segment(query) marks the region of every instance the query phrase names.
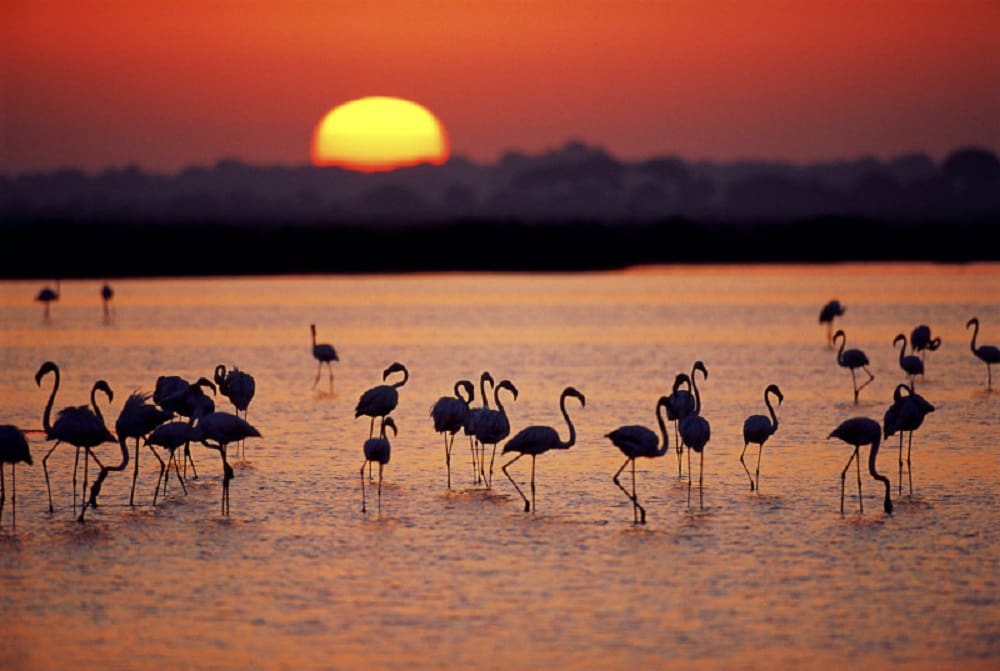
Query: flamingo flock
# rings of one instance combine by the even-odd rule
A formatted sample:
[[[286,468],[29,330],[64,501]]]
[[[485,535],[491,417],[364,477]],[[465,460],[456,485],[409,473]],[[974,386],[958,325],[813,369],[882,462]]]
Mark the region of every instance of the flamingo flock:
[[[148,448],[160,466],[152,504],[165,495],[172,471],[186,494],[187,465],[198,478],[189,445],[197,443],[219,454],[222,468],[221,515],[230,515],[230,483],[236,474],[228,458],[229,446],[262,435],[245,417],[257,387],[253,375],[220,364],[213,372],[214,382],[206,376],[191,382],[179,376],[158,376],[152,392],[135,391],[127,398],[111,432],[98,402],[99,392],[111,403],[115,394],[106,380],[94,381],[87,404],[67,405],[53,415],[61,380],[59,365],[45,360],[34,376],[39,388],[49,376],[52,384],[42,415],[42,433],[51,444],[42,459],[50,513],[55,512],[48,463],[49,456],[63,443],[76,448],[71,485],[74,516],[80,494],[80,523],[89,509],[96,508],[106,478],[133,465],[129,505],[135,506],[141,446]],[[474,482],[491,489],[496,450],[513,456],[500,467],[528,512],[537,512],[536,460],[541,454],[571,449],[577,442],[577,430],[566,401],[573,399],[585,410],[588,400],[575,386],[565,386],[557,401],[565,428],[536,424],[514,431],[500,392],[507,392],[515,402],[520,392],[509,378],[496,383],[487,370],[479,378],[480,406],[475,407],[476,387],[470,379],[455,381],[452,395],[441,396],[429,410],[434,431],[443,435],[447,489],[452,490],[453,441],[460,431],[469,438]],[[662,458],[670,449],[669,421],[673,423],[679,477],[683,477],[683,452],[687,452],[687,495],[690,508],[693,485],[692,452],[698,456],[699,507],[704,507],[704,455],[711,437],[711,426],[704,413],[697,373],[707,382],[708,367],[700,359],[687,371],[676,373],[669,393],[661,395],[653,405],[656,430],[639,423],[621,425],[603,435],[626,459],[610,478],[632,505],[634,524],[646,524],[647,508],[639,500],[636,478],[636,460]],[[845,513],[846,479],[853,462],[856,470],[859,513],[863,513],[861,465],[861,447],[868,447],[868,474],[884,486],[883,511],[893,514],[891,480],[877,469],[876,460],[883,441],[899,434],[897,490],[901,497],[905,465],[909,495],[913,496],[912,435],[937,408],[915,390],[915,376],[923,374],[924,360],[911,353],[937,350],[941,338],[931,338],[929,326],[919,325],[908,340],[902,331],[891,341],[894,349],[899,345],[898,363],[908,379],[897,386],[881,421],[860,415],[843,420],[825,437],[836,438],[853,448],[841,473],[841,513]],[[393,415],[411,373],[403,363],[393,362],[381,372],[382,382],[360,393],[353,415],[371,420],[361,468],[362,512],[368,512],[365,478],[374,483],[373,464],[378,464],[377,509],[381,512],[383,475],[391,457],[390,429],[394,438],[399,432]],[[737,457],[748,479],[750,491],[759,493],[763,447],[779,430],[778,412],[786,396],[776,383],[765,385],[762,398],[768,414],[749,414],[742,425],[743,448]],[[7,499],[4,465],[11,465],[11,527],[16,519],[15,465],[34,463],[25,431],[13,425],[0,425],[0,524]],[[874,380],[867,355],[860,349],[847,349],[844,329],[838,329],[827,341],[832,348],[839,342],[835,363],[851,370],[855,405],[860,391]],[[977,343],[981,324],[975,316],[965,324],[971,331],[970,351],[987,366],[986,391],[992,391],[991,365],[1000,361],[1000,348]],[[339,360],[332,345],[316,343],[316,325],[311,325],[314,357],[322,364]],[[113,465],[102,464],[94,449],[105,443],[118,443],[121,459]],[[509,469],[526,456],[532,457],[527,484],[520,484]],[[234,412],[218,411],[212,397],[217,393],[231,401]],[[752,473],[744,457],[751,443],[757,446],[756,464]],[[88,468],[92,461],[98,470],[87,494]],[[858,387],[855,370],[862,369],[869,378]],[[631,467],[631,487],[622,484],[621,475]],[[83,488],[77,488],[81,456],[83,460]],[[840,305],[828,314],[839,317],[845,310]],[[169,452],[165,461],[157,448]],[[493,447],[487,466],[487,447]]]

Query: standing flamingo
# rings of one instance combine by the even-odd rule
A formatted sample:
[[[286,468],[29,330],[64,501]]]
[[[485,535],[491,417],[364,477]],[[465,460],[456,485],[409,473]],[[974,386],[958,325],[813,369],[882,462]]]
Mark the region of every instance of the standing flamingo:
[[[106,281],[101,288],[101,295],[103,307],[103,314],[105,323],[108,324],[113,321],[113,313],[111,307],[111,301],[114,296],[114,291],[110,285]]]
[[[381,494],[384,466],[389,463],[391,455],[391,446],[387,436],[386,427],[392,428],[394,436],[397,435],[397,428],[392,418],[388,416],[382,416],[379,437],[372,437],[366,440],[363,446],[365,461],[362,465],[360,470],[363,499],[362,512],[366,512],[366,507],[364,477],[364,472],[366,464],[370,469],[373,462],[377,462],[379,466],[378,495],[378,510],[381,511]]]
[[[695,399],[691,389],[696,385],[695,373],[699,370],[707,381],[708,372],[703,362],[699,360],[693,364],[690,376],[684,373],[678,374],[675,378],[671,393],[668,397],[669,402],[667,418],[674,421],[676,450],[678,462],[678,478],[682,478],[682,458],[684,445],[679,435],[679,423],[686,417],[694,412],[695,406]],[[687,389],[680,389],[683,384],[687,384]]]
[[[433,421],[434,430],[444,436],[448,489],[451,490],[450,460],[454,439],[457,432],[462,429],[469,410],[470,403],[474,400],[475,390],[473,383],[468,380],[458,380],[454,386],[454,396],[442,396],[433,405],[430,411],[430,415]],[[461,395],[464,389],[466,396]]]
[[[893,513],[893,506],[890,495],[891,491],[891,484],[888,478],[876,472],[876,458],[880,443],[882,428],[877,421],[866,417],[854,417],[844,421],[827,436],[828,439],[835,437],[854,447],[852,454],[841,474],[841,514],[844,514],[845,485],[846,473],[850,466],[851,462],[856,460],[859,498],[859,511],[863,514],[863,505],[861,489],[860,462],[859,450],[861,445],[870,445],[869,460],[869,472],[873,478],[882,482],[885,487],[884,509],[887,514]]]
[[[60,296],[60,282],[57,278],[56,283],[56,288],[54,289],[48,286],[43,287],[36,295],[35,300],[44,303],[44,320],[47,322],[50,318],[50,304],[53,302],[58,300]]]
[[[662,437],[662,443],[653,431],[642,425],[624,425],[604,435],[626,456],[626,460],[613,476],[613,481],[633,503],[634,523],[646,524],[646,510],[638,501],[636,491],[635,460],[640,457],[653,458],[664,456],[668,449],[668,434],[665,421],[661,409],[669,409],[669,398],[662,395],[655,406],[655,413]],[[630,463],[632,468],[632,489],[631,494],[620,484],[619,475]]]
[[[902,495],[903,445],[903,434],[909,432],[906,461],[909,483],[909,492],[912,497],[912,477],[911,454],[913,432],[921,426],[926,415],[935,410],[935,406],[930,403],[923,397],[915,393],[912,388],[904,384],[899,384],[894,391],[892,404],[885,413],[883,423],[884,438],[888,438],[898,431],[900,437],[899,452],[899,469],[898,492]],[[901,393],[905,390],[907,395]]]
[[[991,365],[995,363],[1000,363],[1000,348],[992,345],[986,345],[976,346],[976,341],[980,327],[980,323],[978,317],[973,317],[967,322],[966,327],[974,326],[970,347],[972,353],[987,365],[988,377],[988,390],[992,390],[991,381]]]
[[[477,442],[475,436],[476,426],[481,415],[490,409],[488,398],[490,398],[486,391],[486,382],[490,383],[491,389],[495,389],[495,382],[492,376],[488,371],[484,371],[481,375],[480,380],[480,396],[482,400],[481,407],[470,409],[463,424],[463,433],[469,437],[470,448],[472,459],[472,463],[474,478],[474,484],[478,484],[481,482],[480,475],[482,468],[478,465],[477,450]]]
[[[96,401],[96,391],[101,390],[113,401],[113,393],[106,381],[100,380],[95,383],[90,394],[91,406],[71,406],[63,408],[59,413],[55,422],[51,422],[51,414],[54,400],[60,384],[60,370],[54,362],[45,361],[35,375],[36,384],[40,387],[42,378],[49,373],[54,373],[54,383],[43,414],[43,428],[46,435],[46,441],[56,441],[42,459],[49,499],[49,512],[54,513],[49,475],[47,469],[47,460],[60,443],[65,442],[76,447],[76,456],[73,473],[73,512],[76,508],[77,472],[79,462],[80,450],[84,448],[84,488],[86,484],[88,459],[92,459],[103,469],[103,465],[91,449],[104,442],[115,442],[116,438],[108,431]]]
[[[759,467],[764,444],[770,436],[778,430],[778,420],[775,410],[770,401],[769,394],[775,394],[779,406],[783,401],[783,395],[779,387],[775,384],[769,384],[764,391],[764,401],[770,416],[755,414],[746,418],[743,425],[743,436],[745,444],[740,456],[740,460],[750,480],[750,490],[759,492]],[[751,476],[744,460],[745,451],[750,443],[759,444],[758,458],[754,476]]]
[[[832,325],[835,318],[844,314],[847,308],[837,300],[833,299],[826,303],[821,310],[819,316],[819,324],[826,324],[826,336],[828,347],[832,349],[833,347]]]
[[[833,337],[834,344],[839,339],[841,340],[837,356],[837,362],[841,367],[848,368],[851,372],[854,395],[854,401],[857,405],[860,391],[875,379],[867,367],[870,363],[866,354],[861,349],[849,349],[845,351],[846,339],[846,333],[842,330],[838,330]],[[858,368],[862,368],[868,376],[868,380],[859,387],[857,384],[855,370]]]
[[[236,414],[246,420],[248,407],[255,395],[255,378],[251,375],[234,367],[233,369],[227,372],[226,367],[222,364],[215,366],[214,377],[219,393],[230,400],[236,410]],[[241,441],[240,448],[240,457],[242,461],[245,457],[244,445]]]
[[[215,410],[214,400],[204,392],[204,388],[208,388],[215,394],[217,389],[214,383],[205,377],[201,377],[192,384],[180,376],[159,376],[156,382],[153,394],[153,400],[164,409],[172,412],[179,416],[188,418],[189,424],[193,424],[197,415],[207,415]],[[190,444],[186,443],[184,449],[184,473],[186,478],[187,463],[191,464],[194,480],[199,477],[190,450]]]
[[[323,343],[317,344],[316,339],[316,328],[315,324],[310,324],[312,339],[312,352],[313,356],[318,362],[317,372],[313,387],[316,387],[320,378],[322,368],[325,363],[327,367],[329,375],[329,385],[330,391],[332,394],[334,378],[331,362],[340,360],[334,347],[328,343]]]
[[[505,379],[496,385],[493,390],[495,409],[484,409],[477,419],[474,431],[475,436],[482,449],[480,456],[480,473],[488,490],[491,486],[497,443],[506,438],[510,432],[510,425],[505,408],[500,399],[500,391],[505,389],[511,393],[515,402],[518,396],[518,390],[510,380]],[[485,447],[492,443],[493,447],[488,474],[485,469]]]
[[[924,375],[924,363],[920,358],[912,354],[906,355],[907,338],[904,333],[899,333],[894,337],[893,344],[894,349],[897,343],[902,343],[899,356],[899,365],[909,378],[910,386],[915,388],[915,377],[918,375]]]
[[[0,425],[0,525],[2,525],[2,514],[6,498],[5,480],[3,472],[3,464],[11,464],[12,493],[11,500],[11,527],[16,528],[16,478],[15,471],[17,462],[23,462],[30,466],[33,462],[26,436],[16,425]]]
[[[584,395],[573,387],[565,387],[560,396],[560,409],[568,427],[569,435],[566,441],[561,441],[557,431],[549,426],[530,426],[521,430],[504,445],[501,453],[514,452],[519,453],[501,468],[524,500],[526,512],[537,511],[535,504],[535,461],[537,456],[552,449],[568,449],[576,443],[576,430],[566,410],[566,398],[571,397],[577,398],[583,408],[587,404]],[[529,501],[507,470],[511,465],[526,454],[532,456],[531,484],[531,500]]]
[[[216,410],[205,415],[198,415],[192,429],[192,439],[200,441],[204,446],[218,451],[222,460],[223,472],[222,505],[221,505],[222,515],[228,516],[230,511],[229,482],[234,478],[234,472],[227,460],[227,446],[231,443],[240,441],[250,437],[261,437],[260,431],[237,415]]]
[[[920,352],[922,361],[925,357],[926,351],[936,351],[941,345],[941,337],[931,337],[931,330],[928,325],[922,324],[913,329],[910,336],[911,352]]]
[[[382,384],[366,390],[359,398],[355,411],[355,419],[361,416],[367,416],[371,417],[369,438],[374,436],[374,422],[376,417],[383,417],[391,413],[397,407],[399,396],[397,390],[408,382],[409,374],[407,368],[401,363],[395,362],[383,371],[382,379],[385,380],[391,375],[400,371],[403,375],[402,381],[391,384]]]
[[[692,481],[691,458],[690,454],[692,450],[699,453],[700,461],[699,487],[700,507],[703,507],[703,475],[704,449],[710,439],[710,425],[707,419],[700,415],[702,407],[699,390],[692,375],[692,389],[694,393],[695,405],[690,414],[679,422],[679,431],[681,440],[688,449],[688,507],[690,503]],[[707,379],[707,371],[705,373]]]
[[[162,480],[165,496],[169,479],[170,465],[173,464],[175,472],[185,494],[187,494],[186,486],[175,455],[177,449],[190,443],[192,439],[193,429],[192,425],[186,421],[171,421],[158,426],[145,437],[144,442],[163,464],[163,460],[155,450],[156,446],[162,447],[168,450],[169,455],[165,469],[161,469],[161,473],[154,491],[153,503],[155,507]]]

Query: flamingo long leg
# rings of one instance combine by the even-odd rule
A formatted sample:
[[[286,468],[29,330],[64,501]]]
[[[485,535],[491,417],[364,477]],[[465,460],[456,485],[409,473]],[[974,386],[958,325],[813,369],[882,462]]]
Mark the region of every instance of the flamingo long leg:
[[[525,512],[530,512],[530,503],[526,496],[509,473],[507,469],[524,455],[524,453],[520,453],[502,467],[502,470],[525,502]]]

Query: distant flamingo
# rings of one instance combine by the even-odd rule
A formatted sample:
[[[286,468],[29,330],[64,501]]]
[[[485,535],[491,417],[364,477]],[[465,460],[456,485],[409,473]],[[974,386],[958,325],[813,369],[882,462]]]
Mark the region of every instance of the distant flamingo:
[[[326,364],[329,375],[329,385],[331,394],[333,390],[334,377],[331,362],[340,360],[334,347],[328,343],[317,344],[316,339],[316,327],[314,323],[310,325],[312,337],[312,352],[313,356],[318,362],[317,374],[314,382],[313,389],[317,386],[321,374],[322,366]]]
[[[508,436],[510,432],[510,425],[505,408],[500,400],[500,390],[508,390],[516,402],[518,395],[518,390],[510,380],[505,379],[498,383],[493,390],[495,409],[484,409],[477,419],[474,431],[477,440],[482,448],[480,459],[480,473],[488,490],[491,486],[497,444]],[[488,473],[485,468],[485,445],[493,445]]]
[[[669,408],[669,398],[661,395],[654,410],[662,438],[662,442],[653,431],[642,425],[624,425],[604,435],[626,456],[626,460],[613,476],[614,483],[623,491],[633,504],[634,523],[646,524],[646,509],[639,503],[636,492],[635,461],[638,457],[654,458],[663,456],[668,450],[668,434],[664,417],[660,410]],[[622,486],[619,480],[619,475],[630,463],[632,468],[632,489],[631,493]]]
[[[486,411],[490,409],[488,398],[490,398],[486,391],[486,382],[490,383],[491,389],[495,389],[495,382],[489,371],[485,371],[481,374],[480,381],[480,397],[482,401],[481,407],[475,408],[470,408],[463,425],[463,433],[469,437],[473,471],[474,477],[474,484],[479,484],[481,481],[481,468],[478,464],[477,449],[477,442],[475,436],[475,429],[480,416]]]
[[[845,487],[846,473],[852,462],[856,460],[859,498],[859,511],[863,514],[863,505],[861,489],[860,462],[859,450],[861,445],[870,445],[869,460],[869,472],[873,478],[883,483],[885,487],[884,509],[887,514],[891,514],[893,510],[890,494],[891,486],[889,479],[876,471],[876,458],[880,443],[882,428],[877,421],[866,417],[854,417],[843,422],[829,434],[827,438],[835,437],[854,447],[852,454],[841,474],[841,514],[844,514]]]
[[[894,401],[885,413],[883,423],[884,438],[888,438],[898,431],[900,437],[899,452],[899,471],[898,490],[902,495],[903,445],[903,434],[909,432],[906,461],[909,483],[909,492],[912,497],[912,477],[911,454],[913,432],[921,426],[926,415],[935,411],[935,407],[924,398],[914,392],[912,388],[904,384],[899,384],[894,391]],[[905,390],[907,395],[901,393]]]
[[[363,446],[365,460],[360,469],[363,498],[362,512],[366,512],[364,473],[366,465],[370,468],[373,462],[377,462],[379,466],[378,493],[378,507],[379,513],[381,508],[381,494],[384,466],[389,463],[391,455],[391,446],[387,437],[386,428],[392,428],[394,436],[397,435],[397,428],[392,418],[388,416],[382,416],[379,437],[372,437],[366,440]]]
[[[214,411],[203,416],[199,415],[192,429],[192,439],[200,441],[204,446],[219,452],[223,464],[222,515],[228,516],[230,511],[229,482],[234,478],[234,472],[227,460],[227,446],[231,443],[240,441],[250,437],[261,437],[260,432],[246,421],[234,414],[218,411]]]
[[[2,514],[6,498],[5,478],[3,472],[3,464],[11,464],[12,493],[11,500],[11,527],[16,529],[16,476],[15,472],[17,463],[23,462],[30,466],[33,462],[26,436],[17,426],[6,424],[8,425],[0,425],[0,525],[2,525]]]
[[[47,321],[50,319],[50,304],[53,302],[58,300],[60,296],[60,280],[56,280],[56,288],[54,289],[48,286],[43,287],[36,295],[35,300],[44,303],[44,320]]]
[[[974,329],[970,345],[971,352],[987,365],[988,377],[988,390],[992,390],[991,379],[991,365],[995,363],[1000,363],[1000,349],[992,345],[986,345],[976,346],[976,341],[980,327],[980,323],[978,317],[973,317],[967,322],[966,327],[974,326]]]
[[[832,349],[833,347],[832,325],[835,318],[844,314],[847,308],[837,300],[831,300],[822,307],[819,317],[819,323],[826,324],[826,336],[828,347]]]
[[[690,454],[692,450],[699,453],[700,459],[699,489],[700,507],[703,507],[703,475],[704,449],[710,439],[710,423],[700,415],[702,407],[700,393],[692,375],[692,389],[694,393],[695,407],[679,424],[679,431],[682,443],[688,448],[688,507],[690,503],[692,481],[691,458]],[[705,373],[707,379],[707,371]]]
[[[927,325],[921,324],[913,329],[910,336],[911,352],[920,352],[922,361],[925,357],[926,351],[935,351],[941,346],[941,337],[931,337],[931,328]]]
[[[908,377],[909,381],[911,387],[915,388],[915,376],[924,374],[924,363],[920,358],[914,355],[906,355],[907,339],[904,333],[899,333],[894,337],[893,344],[894,349],[897,343],[902,343],[899,356],[899,366]]]
[[[220,394],[229,399],[236,410],[236,414],[246,420],[248,407],[255,395],[255,378],[251,375],[234,367],[233,369],[227,372],[226,367],[221,364],[216,366],[214,373],[214,379]],[[244,445],[241,441],[240,448],[240,456],[241,460],[245,458]]]
[[[521,430],[503,445],[502,453],[515,452],[519,454],[501,468],[524,500],[526,512],[537,511],[535,504],[535,461],[537,456],[552,449],[568,449],[576,443],[576,430],[567,412],[565,404],[568,397],[573,397],[579,400],[581,406],[585,407],[586,403],[584,395],[573,387],[566,387],[560,395],[560,409],[568,427],[569,433],[567,441],[561,441],[557,431],[549,426],[530,426]],[[531,487],[531,498],[530,502],[523,492],[508,472],[507,468],[526,454],[532,456]]]
[[[837,356],[837,362],[841,367],[848,368],[851,372],[854,395],[854,403],[858,403],[859,392],[866,386],[872,382],[874,377],[867,367],[870,363],[866,354],[861,349],[849,349],[845,351],[846,339],[846,333],[842,330],[838,330],[833,337],[834,344],[839,338],[841,341],[840,346]],[[857,386],[855,370],[858,368],[862,368],[868,376],[868,380],[859,387]]]
[[[111,301],[114,296],[114,291],[106,281],[101,288],[101,293],[104,319],[105,323],[110,323],[113,321],[113,317],[111,309]]]
[[[470,403],[474,400],[475,388],[472,382],[468,380],[458,380],[454,386],[454,396],[442,396],[433,405],[430,411],[430,415],[433,420],[434,430],[444,436],[448,489],[451,490],[450,462],[453,443],[456,433],[462,429],[469,410]],[[461,393],[465,390],[465,396]]]
[[[91,449],[104,442],[115,442],[116,438],[108,431],[96,401],[96,391],[101,390],[113,401],[113,393],[107,382],[100,380],[95,383],[90,394],[91,406],[71,406],[63,408],[58,414],[55,424],[51,422],[51,414],[54,401],[60,382],[60,370],[54,362],[45,361],[35,375],[36,384],[40,387],[42,378],[49,373],[54,373],[54,384],[43,414],[43,427],[47,441],[56,441],[42,459],[49,499],[49,512],[54,513],[49,475],[47,469],[47,460],[59,444],[65,442],[77,448],[73,474],[73,507],[74,515],[76,510],[77,472],[81,448],[85,450],[84,461],[84,488],[86,484],[87,465],[92,458],[101,469],[103,465]]]
[[[770,416],[755,414],[746,418],[743,425],[743,435],[745,444],[740,456],[740,460],[750,480],[750,491],[759,490],[759,475],[760,461],[764,444],[770,436],[778,430],[778,420],[775,410],[770,401],[769,394],[774,394],[777,398],[779,406],[783,401],[783,395],[777,384],[769,384],[764,391],[764,401]],[[754,476],[751,476],[744,460],[744,455],[750,442],[759,445],[758,458]]]
[[[167,449],[169,454],[165,469],[161,469],[161,474],[154,491],[153,504],[155,507],[162,480],[165,496],[169,479],[170,465],[173,464],[177,479],[180,483],[185,494],[187,494],[186,486],[175,455],[177,449],[191,442],[193,433],[193,426],[187,421],[173,421],[159,425],[145,437],[144,442],[163,464],[163,460],[155,450],[157,446]]]
[[[404,375],[401,381],[391,384],[382,384],[366,390],[359,398],[355,411],[355,419],[361,416],[367,416],[371,417],[369,438],[374,436],[374,422],[376,417],[383,417],[389,414],[396,408],[399,398],[398,389],[408,382],[409,374],[407,368],[401,363],[395,362],[383,371],[382,380],[386,380],[392,374],[400,372]]]

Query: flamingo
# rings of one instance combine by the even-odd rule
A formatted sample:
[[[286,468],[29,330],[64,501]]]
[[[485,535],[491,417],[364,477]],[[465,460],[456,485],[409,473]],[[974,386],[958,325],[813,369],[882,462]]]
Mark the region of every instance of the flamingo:
[[[484,371],[481,375],[480,380],[480,396],[482,400],[482,406],[478,408],[470,408],[463,424],[463,433],[469,437],[472,460],[472,464],[474,475],[474,484],[479,484],[481,468],[477,464],[477,460],[475,431],[479,418],[484,412],[489,410],[488,394],[486,392],[486,381],[490,383],[491,389],[495,389],[495,383],[493,378],[488,371]]]
[[[313,356],[318,362],[317,374],[314,382],[313,389],[317,386],[320,377],[323,364],[325,363],[328,369],[330,393],[332,393],[334,379],[331,362],[340,360],[334,347],[328,343],[323,343],[317,344],[316,339],[316,327],[314,323],[310,325],[312,337],[312,352]]]
[[[469,410],[469,404],[474,400],[475,390],[473,383],[468,380],[458,380],[454,386],[454,396],[442,396],[433,405],[430,412],[433,422],[434,430],[444,435],[448,489],[451,490],[450,460],[454,439],[457,432],[462,429]],[[464,389],[466,396],[461,395]]]
[[[180,376],[159,376],[156,382],[153,394],[153,400],[164,409],[170,411],[179,416],[187,418],[192,425],[197,414],[206,415],[215,410],[215,404],[212,398],[205,393],[203,389],[208,388],[215,394],[217,389],[214,383],[205,377],[201,377],[192,384]],[[192,467],[194,480],[198,478],[197,471],[190,450],[190,444],[186,443],[184,450],[184,472],[186,478],[186,467],[189,462]]]
[[[114,296],[114,291],[106,281],[101,288],[101,295],[103,306],[104,323],[110,323],[113,319],[111,311],[111,301]]]
[[[841,316],[846,312],[846,307],[835,299],[826,303],[822,308],[819,315],[819,323],[826,324],[826,329],[827,343],[829,348],[833,349],[833,336],[831,336],[833,322],[835,317]]]
[[[846,339],[846,333],[842,330],[838,330],[833,337],[834,344],[839,338],[841,341],[837,356],[837,364],[850,370],[852,377],[852,382],[854,393],[854,401],[857,405],[860,391],[874,380],[874,376],[870,372],[867,367],[870,363],[866,354],[861,349],[849,349],[845,351]],[[859,387],[857,386],[855,370],[858,368],[862,368],[868,376],[868,380]]]
[[[362,465],[360,470],[363,499],[362,512],[366,512],[364,476],[365,465],[370,466],[372,462],[377,462],[379,466],[378,495],[378,510],[381,511],[381,492],[384,466],[389,463],[391,452],[391,446],[387,437],[386,428],[392,428],[394,436],[397,435],[397,428],[393,419],[389,416],[382,416],[381,421],[380,436],[367,439],[363,446],[365,461]]]
[[[33,462],[26,436],[16,425],[0,425],[0,523],[2,523],[2,513],[6,498],[5,481],[3,473],[3,464],[11,464],[12,493],[11,500],[11,527],[16,528],[16,476],[15,472],[17,463],[23,462],[30,466]]]
[[[675,378],[671,393],[668,397],[669,401],[667,418],[674,421],[675,435],[675,441],[678,463],[678,478],[682,478],[682,466],[683,444],[679,435],[679,422],[694,411],[695,401],[691,386],[696,385],[695,376],[695,371],[701,371],[706,381],[709,373],[703,362],[699,360],[693,364],[690,376],[683,373],[678,374]],[[683,384],[687,384],[687,389],[680,389]]]
[[[44,303],[44,320],[47,321],[50,319],[50,304],[59,299],[61,290],[60,285],[60,280],[56,280],[56,288],[54,289],[48,286],[43,287],[36,295],[35,300]]]
[[[359,398],[355,411],[355,419],[363,415],[371,417],[369,439],[374,435],[374,422],[376,417],[382,417],[391,413],[396,407],[398,403],[398,389],[408,381],[409,375],[407,368],[401,363],[395,362],[383,371],[382,379],[385,380],[391,375],[400,371],[403,375],[402,381],[391,384],[382,384],[366,390]]]
[[[171,462],[174,466],[175,472],[185,494],[187,494],[186,486],[180,471],[180,467],[176,460],[175,453],[178,448],[189,443],[192,439],[193,429],[190,423],[186,421],[173,421],[164,423],[158,426],[144,438],[144,442],[158,458],[162,465],[162,459],[156,451],[154,446],[159,446],[168,450],[169,455],[165,470],[161,469],[161,476],[158,480],[154,491],[153,506],[156,502],[162,479],[165,495],[169,479],[169,473]]]
[[[95,506],[103,483],[110,471],[121,472],[127,467],[129,460],[127,440],[132,437],[135,441],[135,460],[129,505],[134,507],[134,495],[139,469],[139,456],[140,440],[157,427],[173,417],[173,413],[148,402],[152,394],[137,391],[131,394],[124,404],[115,425],[122,456],[121,462],[115,466],[103,467],[91,488],[89,504]],[[165,466],[158,454],[152,450],[160,464],[160,478],[162,478]],[[81,522],[86,509],[86,504],[80,516]]]
[[[501,453],[516,452],[517,456],[501,467],[504,473],[524,500],[526,512],[537,511],[535,504],[535,461],[537,456],[552,449],[568,449],[576,443],[576,431],[566,409],[566,398],[571,397],[578,399],[583,408],[587,404],[584,395],[573,387],[565,387],[560,396],[560,409],[568,427],[569,435],[567,441],[561,441],[556,430],[549,426],[530,426],[523,429],[505,443]],[[530,502],[509,473],[508,468],[515,462],[526,454],[532,456],[531,487],[532,498]]]
[[[750,490],[759,492],[759,467],[764,444],[770,436],[778,430],[778,420],[775,410],[770,401],[770,394],[776,395],[779,406],[783,401],[783,395],[779,387],[775,384],[769,384],[764,391],[764,401],[770,416],[759,414],[755,414],[746,418],[743,425],[743,435],[745,444],[740,456],[740,460],[750,480]],[[754,476],[751,476],[744,460],[744,455],[749,443],[755,443],[759,445],[758,458]]]
[[[869,472],[873,478],[882,482],[885,487],[884,509],[887,514],[893,513],[893,506],[890,495],[891,491],[891,485],[889,479],[876,471],[876,457],[879,449],[882,428],[877,421],[866,417],[854,417],[844,421],[828,435],[827,439],[835,437],[854,447],[852,454],[841,474],[841,514],[844,514],[845,485],[846,473],[852,461],[857,460],[857,474],[859,497],[859,511],[863,514],[863,504],[861,492],[860,460],[859,451],[861,445],[870,445],[869,460]]]
[[[924,375],[924,363],[920,358],[912,354],[906,355],[907,338],[904,333],[899,333],[894,337],[893,344],[894,349],[897,343],[902,343],[899,356],[899,366],[905,372],[909,379],[911,387],[915,388],[915,379],[916,375]]]
[[[59,413],[55,422],[51,422],[51,412],[60,383],[60,370],[54,362],[45,361],[35,375],[36,384],[40,387],[42,378],[49,373],[54,373],[54,383],[43,414],[43,428],[47,441],[56,441],[42,459],[49,499],[49,512],[54,513],[50,482],[47,469],[47,460],[61,442],[65,442],[76,447],[76,457],[73,474],[73,509],[75,514],[76,502],[77,471],[80,449],[85,449],[84,464],[84,488],[86,483],[88,459],[92,458],[101,469],[103,465],[91,449],[104,442],[115,442],[116,438],[108,431],[96,401],[96,391],[103,391],[108,397],[109,401],[113,400],[113,392],[106,381],[98,380],[91,389],[90,398],[92,407],[84,406],[71,406],[63,408]]]
[[[662,441],[653,431],[642,425],[624,425],[604,435],[627,457],[625,461],[613,477],[613,481],[633,503],[634,523],[646,524],[646,509],[639,503],[636,492],[635,461],[638,457],[654,458],[663,456],[668,450],[668,432],[661,409],[669,409],[669,396],[660,396],[654,410],[662,437]],[[619,475],[630,463],[632,468],[632,489],[631,494],[620,484]]]
[[[928,325],[922,324],[914,328],[911,333],[910,338],[911,352],[921,352],[921,358],[924,359],[926,351],[935,351],[941,346],[941,337],[931,337],[931,330]]]
[[[695,404],[692,412],[679,422],[679,431],[682,443],[688,448],[688,506],[690,506],[690,500],[692,484],[690,454],[692,450],[700,454],[699,492],[700,496],[700,507],[703,507],[703,473],[704,449],[710,438],[710,423],[700,413],[702,407],[700,393],[692,375],[692,389],[694,393]],[[707,380],[707,371],[704,372]]]
[[[899,452],[899,478],[898,485],[900,496],[902,492],[903,448],[903,434],[909,432],[906,461],[909,483],[909,492],[912,497],[912,472],[911,461],[912,433],[921,426],[926,415],[935,410],[935,406],[928,402],[925,398],[914,392],[913,388],[903,384],[899,384],[894,391],[892,404],[885,413],[883,423],[884,438],[888,438],[898,431],[900,437]],[[906,390],[906,397],[901,393]]]
[[[214,373],[214,379],[220,393],[231,401],[238,416],[242,415],[243,419],[247,419],[247,409],[255,394],[255,379],[252,375],[235,368],[227,372],[226,367],[221,364],[216,366]],[[241,454],[241,459],[245,459],[244,446],[242,442],[240,446]]]
[[[966,327],[974,326],[970,347],[972,353],[987,365],[988,377],[988,390],[991,390],[991,365],[995,363],[1000,363],[1000,348],[992,345],[986,345],[976,346],[976,341],[980,327],[980,323],[978,317],[973,317],[967,322]]]
[[[204,446],[218,451],[222,460],[223,470],[223,481],[221,511],[223,516],[228,516],[230,510],[229,483],[234,476],[234,472],[227,460],[227,446],[231,443],[243,440],[249,437],[261,437],[260,432],[253,426],[237,415],[220,411],[214,411],[204,415],[199,414],[196,421],[191,430],[191,439],[200,441]]]
[[[482,449],[479,462],[481,475],[486,484],[487,489],[491,488],[493,468],[497,444],[510,434],[510,423],[505,409],[500,399],[500,391],[505,389],[511,393],[515,402],[518,396],[518,390],[510,380],[505,379],[496,385],[493,390],[495,409],[485,409],[476,420],[474,434]],[[485,446],[492,443],[493,447],[488,475],[485,470]]]

